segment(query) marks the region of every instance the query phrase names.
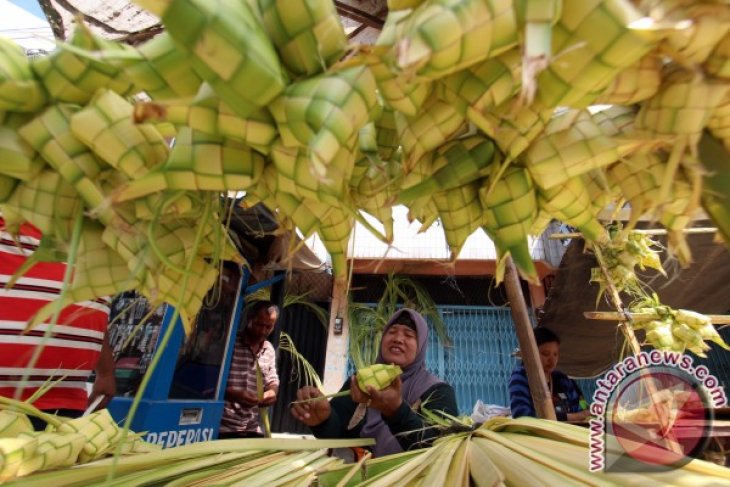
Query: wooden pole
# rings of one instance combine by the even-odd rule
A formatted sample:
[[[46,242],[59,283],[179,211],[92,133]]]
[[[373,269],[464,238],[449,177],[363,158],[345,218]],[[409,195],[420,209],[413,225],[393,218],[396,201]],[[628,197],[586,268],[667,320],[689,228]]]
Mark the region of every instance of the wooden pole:
[[[709,234],[718,232],[716,227],[703,227],[701,228],[687,228],[682,230],[682,233],[687,235],[698,234]],[[564,233],[555,233],[548,236],[548,239],[553,240],[561,240],[571,238],[583,238],[583,234],[576,232],[568,232]],[[634,233],[648,235],[665,235],[669,232],[665,229],[632,229],[631,232]]]
[[[641,352],[640,344],[635,334],[631,324],[631,314],[627,313],[623,305],[619,292],[613,282],[601,251],[598,244],[593,244],[592,249],[606,282],[606,289],[608,293],[609,299],[615,308],[617,313],[622,317],[619,323],[619,329],[622,331],[627,342],[632,351],[633,355],[638,356]],[[670,428],[669,420],[662,417],[658,417],[659,423],[665,431],[668,431],[667,444],[670,450],[676,453],[682,453],[681,448]],[[651,377],[649,371],[645,369],[641,369],[639,373],[648,379],[644,383],[648,393],[650,401],[659,409],[659,405],[656,405],[655,400],[659,397],[657,388]]]
[[[539,354],[527,308],[517,272],[512,258],[508,256],[506,259],[505,286],[510,305],[513,320],[518,339],[523,362],[526,370],[530,390],[537,415],[541,419],[557,420],[551,396],[549,392],[544,372],[541,365]]]
[[[594,320],[611,321],[621,321],[629,317],[634,321],[646,321],[650,320],[661,319],[661,316],[655,313],[642,313],[624,312],[624,313],[604,311],[588,311],[583,313],[585,318]],[[713,325],[723,325],[730,324],[730,315],[704,315],[711,321]]]

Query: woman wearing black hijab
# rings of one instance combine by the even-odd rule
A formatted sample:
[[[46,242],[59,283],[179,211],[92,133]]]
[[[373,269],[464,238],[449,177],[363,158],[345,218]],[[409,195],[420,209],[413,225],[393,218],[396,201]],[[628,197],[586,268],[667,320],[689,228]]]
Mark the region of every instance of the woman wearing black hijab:
[[[404,372],[390,386],[381,391],[360,391],[354,376],[341,389],[350,391],[350,396],[336,397],[330,401],[320,400],[296,404],[291,407],[293,416],[310,427],[314,435],[320,438],[340,438],[355,437],[374,438],[376,443],[372,450],[375,457],[426,446],[438,435],[438,430],[429,426],[418,413],[422,404],[432,412],[459,415],[453,388],[425,369],[425,362],[428,339],[428,327],[423,317],[412,309],[404,308],[395,313],[388,322],[384,330],[377,362],[399,365]],[[322,392],[313,387],[303,387],[297,393],[298,401],[322,396]],[[367,404],[366,414],[361,417],[357,414],[359,404]]]

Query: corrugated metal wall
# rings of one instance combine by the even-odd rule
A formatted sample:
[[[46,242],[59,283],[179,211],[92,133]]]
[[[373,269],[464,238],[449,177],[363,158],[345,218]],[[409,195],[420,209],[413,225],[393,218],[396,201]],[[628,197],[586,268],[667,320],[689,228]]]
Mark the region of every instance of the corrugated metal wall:
[[[510,355],[518,345],[509,308],[489,307],[442,306],[439,310],[446,325],[453,345],[445,348],[432,337],[428,355],[428,366],[436,374],[452,385],[456,392],[460,413],[470,415],[478,398],[488,404],[509,405],[508,385],[509,377],[516,361]]]
[[[323,376],[326,352],[327,330],[325,326],[307,307],[300,305],[292,305],[283,309],[280,318],[283,331],[290,335],[297,349],[311,364],[321,377]],[[277,402],[271,410],[271,423],[272,431],[277,432],[302,433],[309,434],[309,429],[305,426],[292,418],[289,412],[288,404],[296,398],[296,391],[302,383],[300,379],[295,376],[295,368],[292,363],[292,357],[286,352],[279,352],[277,365],[280,381],[280,387]],[[328,309],[328,305],[320,304],[324,309]]]

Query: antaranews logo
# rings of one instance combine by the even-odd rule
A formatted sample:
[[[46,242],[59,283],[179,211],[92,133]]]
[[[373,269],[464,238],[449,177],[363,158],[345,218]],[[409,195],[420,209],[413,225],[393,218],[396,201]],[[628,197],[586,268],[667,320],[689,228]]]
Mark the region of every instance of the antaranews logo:
[[[711,436],[714,408],[726,406],[727,400],[723,387],[704,365],[695,366],[692,357],[674,352],[653,350],[628,357],[608,371],[603,378],[598,380],[590,410],[594,416],[590,421],[589,471],[614,472],[648,472],[665,471],[679,468],[703,452]]]

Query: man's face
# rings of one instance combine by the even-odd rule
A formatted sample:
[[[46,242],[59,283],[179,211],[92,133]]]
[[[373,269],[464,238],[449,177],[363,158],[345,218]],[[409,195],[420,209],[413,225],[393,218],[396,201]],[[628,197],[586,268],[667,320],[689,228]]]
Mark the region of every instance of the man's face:
[[[383,336],[381,348],[381,354],[385,363],[398,365],[402,367],[410,365],[415,359],[418,348],[417,332],[408,326],[398,324],[394,324],[388,328]]]
[[[277,312],[272,308],[268,310],[264,309],[259,311],[249,322],[249,333],[251,337],[257,340],[263,341],[270,335],[274,328],[277,318]]]

